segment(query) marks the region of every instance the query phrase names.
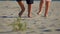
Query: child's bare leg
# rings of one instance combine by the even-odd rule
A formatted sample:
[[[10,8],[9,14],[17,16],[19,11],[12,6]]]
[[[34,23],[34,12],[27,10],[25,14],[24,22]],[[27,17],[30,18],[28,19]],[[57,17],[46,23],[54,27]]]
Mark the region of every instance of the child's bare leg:
[[[25,10],[25,9],[24,5],[22,1],[18,1],[18,3],[21,8],[21,12],[19,12],[19,17],[21,17],[21,16]]]
[[[47,16],[50,4],[50,1],[46,1],[46,5],[45,12],[44,16],[46,17]]]
[[[41,0],[39,7],[39,12],[37,14],[39,15],[42,9],[44,2],[44,0]]]
[[[32,4],[28,4],[28,17],[31,17],[31,14]]]

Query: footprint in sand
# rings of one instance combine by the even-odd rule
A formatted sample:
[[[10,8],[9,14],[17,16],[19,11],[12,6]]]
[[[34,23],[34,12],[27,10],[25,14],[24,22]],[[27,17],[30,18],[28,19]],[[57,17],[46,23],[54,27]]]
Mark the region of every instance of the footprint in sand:
[[[50,29],[47,29],[43,30],[43,32],[52,32],[52,30]]]
[[[55,31],[60,31],[60,29],[55,29]]]

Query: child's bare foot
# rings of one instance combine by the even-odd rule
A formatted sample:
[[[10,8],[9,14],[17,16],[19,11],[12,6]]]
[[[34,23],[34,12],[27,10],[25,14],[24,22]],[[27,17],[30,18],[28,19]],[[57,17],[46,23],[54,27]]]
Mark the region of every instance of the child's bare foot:
[[[22,12],[19,12],[18,16],[19,15],[20,18],[21,16],[25,10],[25,8],[24,8],[20,11]]]
[[[44,15],[44,17],[48,17],[46,16]]]
[[[36,14],[40,15],[40,11]]]
[[[20,18],[21,16],[22,15],[24,11],[20,11],[22,12],[19,12],[18,16],[19,15]]]
[[[28,15],[29,18],[32,18],[32,16]]]
[[[39,11],[37,14],[40,15]]]
[[[44,15],[44,17],[48,17],[48,15]]]
[[[33,18],[30,16],[28,16],[28,18]]]
[[[20,18],[22,14],[19,12],[18,16],[19,15]]]

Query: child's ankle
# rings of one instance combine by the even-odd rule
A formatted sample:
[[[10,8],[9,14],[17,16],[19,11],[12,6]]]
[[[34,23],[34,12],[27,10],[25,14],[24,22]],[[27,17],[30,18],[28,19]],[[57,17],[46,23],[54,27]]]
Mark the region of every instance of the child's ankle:
[[[25,8],[24,8],[20,11],[25,11]]]
[[[29,18],[31,18],[31,15],[28,15]]]

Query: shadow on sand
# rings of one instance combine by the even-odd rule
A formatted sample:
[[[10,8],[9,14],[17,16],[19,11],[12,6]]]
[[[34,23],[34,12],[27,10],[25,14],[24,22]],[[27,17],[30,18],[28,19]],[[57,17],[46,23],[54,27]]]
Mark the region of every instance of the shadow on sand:
[[[6,31],[4,32],[0,32],[1,33],[11,33],[16,31]]]
[[[17,16],[0,16],[0,18],[17,18]]]
[[[0,16],[0,18],[18,18],[20,16]],[[33,19],[26,16],[22,16],[21,19]]]

